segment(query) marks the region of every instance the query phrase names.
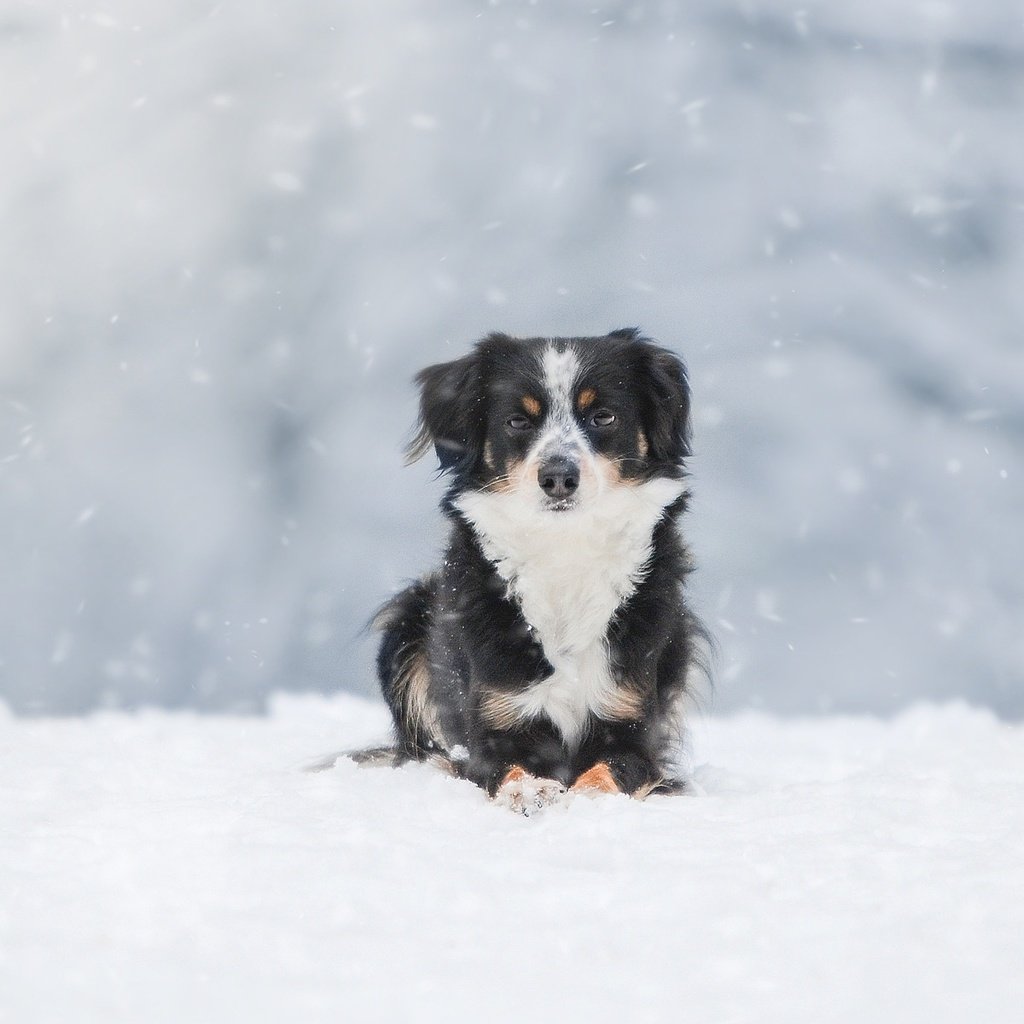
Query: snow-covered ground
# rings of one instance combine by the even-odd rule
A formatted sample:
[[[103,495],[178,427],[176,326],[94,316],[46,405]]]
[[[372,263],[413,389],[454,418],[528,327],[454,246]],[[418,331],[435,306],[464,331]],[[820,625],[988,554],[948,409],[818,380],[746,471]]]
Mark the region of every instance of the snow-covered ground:
[[[758,714],[698,721],[693,732],[694,795],[635,803],[623,797],[580,798],[526,820],[488,803],[476,788],[423,768],[361,769],[346,761],[318,774],[302,768],[327,752],[380,739],[386,731],[382,707],[354,698],[278,697],[268,717],[214,717],[161,711],[28,721],[0,712],[0,1021],[522,1021],[526,1020],[742,1022],[1016,1022],[1024,996],[1024,801],[1024,729],[963,705],[919,705],[890,720],[857,716],[783,720]]]

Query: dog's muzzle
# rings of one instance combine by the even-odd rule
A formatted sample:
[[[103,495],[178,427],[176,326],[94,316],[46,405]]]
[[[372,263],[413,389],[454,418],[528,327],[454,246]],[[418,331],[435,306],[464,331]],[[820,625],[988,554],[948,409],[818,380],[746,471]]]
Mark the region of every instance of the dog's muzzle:
[[[543,463],[538,470],[538,484],[548,498],[558,502],[564,501],[573,497],[578,489],[580,480],[579,466],[574,462],[566,458],[554,458]]]

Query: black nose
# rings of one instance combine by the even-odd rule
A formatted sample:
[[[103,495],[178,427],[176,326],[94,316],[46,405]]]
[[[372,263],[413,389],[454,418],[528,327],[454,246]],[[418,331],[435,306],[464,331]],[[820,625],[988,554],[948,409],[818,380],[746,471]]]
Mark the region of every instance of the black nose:
[[[564,498],[573,494],[579,486],[579,479],[578,466],[566,459],[556,459],[541,465],[538,474],[538,483],[545,494],[552,498]]]

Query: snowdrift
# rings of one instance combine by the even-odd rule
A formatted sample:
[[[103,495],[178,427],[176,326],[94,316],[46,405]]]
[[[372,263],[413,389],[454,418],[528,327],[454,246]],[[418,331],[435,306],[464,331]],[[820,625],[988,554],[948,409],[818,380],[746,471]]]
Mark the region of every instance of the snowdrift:
[[[0,715],[0,1019],[8,1021],[437,1021],[559,1019],[571,1021],[919,1021],[1016,1021],[1022,995],[1024,844],[1024,728],[962,705],[916,707],[889,721],[864,717],[781,720],[756,713],[694,723],[692,795],[633,802],[624,797],[580,798],[526,820],[490,804],[475,787],[415,765],[400,770],[358,768],[348,761],[314,774],[302,768],[331,750],[377,741],[387,734],[383,708],[354,698],[323,699],[275,698],[268,718],[198,716],[187,712],[103,713],[84,719],[28,720]]]

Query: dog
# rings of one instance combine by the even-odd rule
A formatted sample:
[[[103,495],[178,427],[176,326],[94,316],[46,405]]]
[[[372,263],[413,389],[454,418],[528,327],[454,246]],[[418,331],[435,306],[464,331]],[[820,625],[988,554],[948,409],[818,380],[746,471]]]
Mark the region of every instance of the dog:
[[[680,741],[682,708],[710,637],[684,599],[683,584],[693,564],[676,526],[688,503],[684,462],[690,454],[690,388],[682,359],[629,327],[601,337],[520,339],[492,332],[462,358],[425,368],[415,378],[420,390],[419,425],[406,453],[411,463],[435,448],[441,473],[451,480],[440,507],[452,525],[442,566],[387,601],[372,621],[382,635],[377,662],[381,690],[395,722],[394,762],[437,760],[516,811],[530,813],[571,791],[624,793],[635,797],[682,788],[673,760]]]

